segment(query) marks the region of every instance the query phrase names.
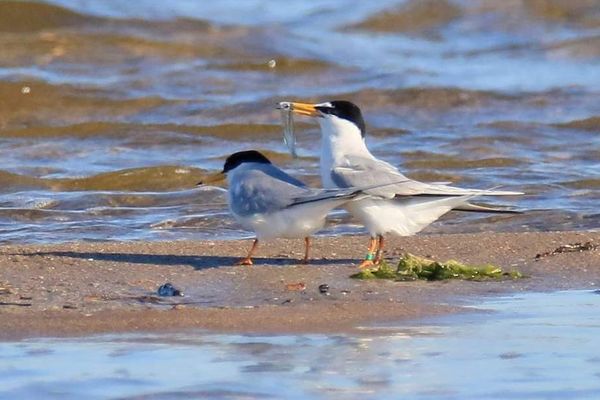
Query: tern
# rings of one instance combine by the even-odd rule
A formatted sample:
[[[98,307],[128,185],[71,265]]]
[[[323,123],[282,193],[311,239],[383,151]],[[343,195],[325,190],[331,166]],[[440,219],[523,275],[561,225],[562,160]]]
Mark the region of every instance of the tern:
[[[354,201],[345,205],[352,215],[359,219],[370,234],[370,241],[367,253],[360,266],[364,268],[379,264],[381,260],[385,234],[393,234],[401,236],[410,236],[420,231],[451,210],[513,213],[517,211],[482,206],[470,203],[471,199],[478,196],[506,196],[519,195],[524,193],[509,191],[468,189],[450,186],[446,183],[425,183],[410,179],[404,175],[394,166],[373,156],[367,147],[365,140],[366,127],[360,108],[349,101],[339,100],[315,104],[292,102],[280,103],[279,108],[288,107],[293,113],[317,118],[321,132],[320,172],[323,188],[376,187],[365,192],[371,196]]]
[[[259,241],[277,238],[304,238],[305,246],[304,263],[309,261],[310,236],[325,225],[326,217],[331,210],[344,204],[363,194],[361,189],[347,188],[327,190],[310,188],[271,163],[267,157],[255,150],[236,152],[227,158],[221,171],[204,179],[199,185],[214,183],[227,179],[228,185],[228,204],[231,214],[245,229],[253,231],[256,237],[246,257],[236,264],[241,265],[253,265],[252,256],[256,249]]]

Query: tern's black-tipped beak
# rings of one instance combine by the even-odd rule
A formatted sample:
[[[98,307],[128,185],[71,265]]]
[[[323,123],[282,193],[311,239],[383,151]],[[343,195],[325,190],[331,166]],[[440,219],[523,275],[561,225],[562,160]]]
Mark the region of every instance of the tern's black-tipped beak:
[[[306,116],[317,117],[321,116],[321,114],[314,104],[303,103],[297,102],[283,102],[278,105],[277,109],[290,109],[294,113]]]

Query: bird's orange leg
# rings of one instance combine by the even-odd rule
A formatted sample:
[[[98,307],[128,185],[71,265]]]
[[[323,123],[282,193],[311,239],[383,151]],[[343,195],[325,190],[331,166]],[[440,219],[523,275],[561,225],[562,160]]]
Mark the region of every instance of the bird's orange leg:
[[[247,266],[253,265],[253,262],[251,258],[258,245],[258,239],[255,239],[250,250],[245,258],[235,263],[235,265],[249,265]]]
[[[377,246],[377,239],[373,237],[370,238],[370,243],[367,254],[364,260],[359,264],[359,268],[367,268],[371,267],[375,265],[373,261],[374,260]]]
[[[383,235],[378,235],[378,239],[379,239],[378,245],[375,257],[374,262],[375,265],[379,265],[383,260],[383,255],[384,239]]]
[[[303,261],[304,264],[308,264],[309,260],[310,242],[310,237],[306,237],[304,238],[305,242],[305,253]]]

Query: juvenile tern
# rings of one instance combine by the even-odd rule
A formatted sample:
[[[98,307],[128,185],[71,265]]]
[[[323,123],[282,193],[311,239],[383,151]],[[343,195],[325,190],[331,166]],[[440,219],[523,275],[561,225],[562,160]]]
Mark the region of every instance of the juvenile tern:
[[[198,184],[205,184],[217,182],[226,178],[228,182],[228,204],[231,214],[244,228],[255,232],[256,237],[251,248],[246,257],[236,264],[253,265],[252,256],[258,245],[259,240],[279,238],[305,238],[304,262],[308,262],[310,243],[309,236],[324,226],[327,213],[362,194],[361,189],[349,188],[326,190],[309,188],[302,182],[289,175],[271,163],[267,157],[255,150],[236,152],[227,158],[222,171],[208,177]]]
[[[366,127],[361,111],[358,106],[348,101],[339,100],[315,104],[292,102],[281,102],[278,108],[289,108],[293,113],[317,118],[321,131],[320,174],[324,188],[338,188],[374,186],[389,183],[391,184],[364,191],[372,196],[354,201],[345,205],[352,215],[361,221],[371,236],[367,254],[360,267],[369,267],[380,263],[384,244],[384,235],[390,233],[402,236],[408,236],[417,233],[449,211],[453,210],[491,212],[515,212],[510,210],[480,206],[469,202],[474,196],[495,196],[518,195],[523,193],[507,191],[466,189],[450,186],[445,183],[424,183],[407,178],[394,166],[373,156],[368,149],[365,142]]]

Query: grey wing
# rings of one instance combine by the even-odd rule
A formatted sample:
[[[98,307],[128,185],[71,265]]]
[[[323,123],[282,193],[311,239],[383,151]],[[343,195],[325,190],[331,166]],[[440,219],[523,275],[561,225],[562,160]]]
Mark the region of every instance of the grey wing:
[[[301,204],[332,200],[336,200],[355,197],[361,192],[355,188],[325,189],[316,189],[307,187],[303,182],[291,176],[280,169],[272,165],[259,165],[256,168],[271,177],[277,180],[278,192],[284,191],[288,196],[285,197],[285,204],[280,204],[285,207],[290,207]],[[290,186],[284,185],[283,183],[289,184]]]
[[[238,176],[236,180],[230,183],[229,193],[230,207],[235,213],[243,216],[261,213],[269,213],[278,211],[286,208],[293,204],[296,198],[300,197],[310,190],[305,187],[283,180],[274,177],[272,171],[267,171],[257,169],[248,171],[242,175]]]
[[[361,189],[368,194],[388,198],[393,198],[399,196],[427,195],[442,196],[487,195],[514,195],[522,194],[518,192],[466,189],[440,184],[429,184],[413,180],[405,176],[389,163],[375,159],[353,156],[346,156],[347,165],[333,168],[331,172],[331,178],[338,187],[346,188],[353,187]]]
[[[387,198],[392,198],[398,195],[415,195],[423,192],[425,184],[409,179],[401,173],[393,166],[383,161],[361,157],[351,156],[346,157],[348,163],[344,166],[339,166],[332,169],[331,174],[332,181],[339,187],[346,188],[352,187],[363,188],[366,193]]]
[[[308,188],[301,182],[273,166],[262,166],[255,169],[247,171],[237,177],[230,187],[230,206],[235,213],[243,216],[261,213],[271,213],[303,204],[321,202],[331,202],[332,208],[348,199],[355,197],[362,192],[353,188],[328,190]]]

